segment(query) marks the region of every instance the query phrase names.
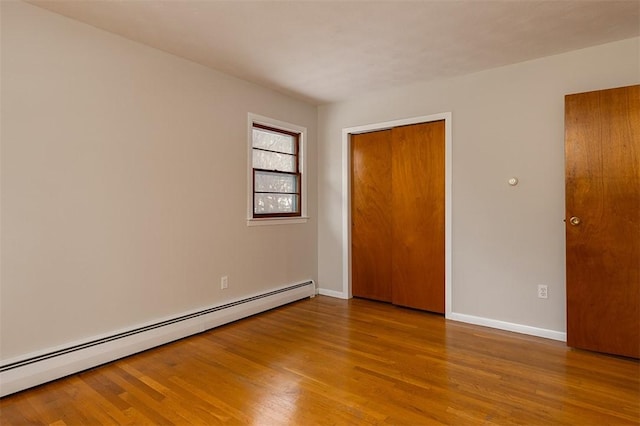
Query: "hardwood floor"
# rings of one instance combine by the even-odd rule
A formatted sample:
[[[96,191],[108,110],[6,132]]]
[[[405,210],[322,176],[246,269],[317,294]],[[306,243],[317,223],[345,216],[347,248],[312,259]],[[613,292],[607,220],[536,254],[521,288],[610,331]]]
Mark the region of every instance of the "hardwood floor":
[[[454,424],[601,425],[640,424],[640,373],[638,361],[567,348],[564,343],[448,321],[440,316],[359,299],[347,301],[318,296],[176,342],[4,398],[0,400],[0,421],[1,425],[186,424],[325,425],[388,424],[405,425]]]

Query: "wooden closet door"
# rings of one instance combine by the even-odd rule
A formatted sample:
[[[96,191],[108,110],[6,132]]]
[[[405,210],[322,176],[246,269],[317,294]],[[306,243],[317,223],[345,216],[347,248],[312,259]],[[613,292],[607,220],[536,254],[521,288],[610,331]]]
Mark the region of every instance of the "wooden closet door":
[[[352,250],[352,292],[353,296],[391,302],[391,173],[391,130],[351,135],[351,206],[352,228],[351,232]]]
[[[566,265],[567,317],[567,344],[574,347],[638,358],[640,354],[640,85],[565,96]]]
[[[392,226],[392,303],[400,305],[444,314],[445,260],[445,128],[444,121],[426,123],[392,128],[392,185],[391,192]]]

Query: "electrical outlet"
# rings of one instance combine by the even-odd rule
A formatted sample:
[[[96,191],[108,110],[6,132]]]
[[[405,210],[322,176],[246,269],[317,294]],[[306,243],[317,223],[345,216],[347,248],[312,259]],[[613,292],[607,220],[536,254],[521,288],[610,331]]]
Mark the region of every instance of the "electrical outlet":
[[[538,298],[547,299],[548,297],[548,289],[547,285],[538,285],[537,290],[538,288]]]
[[[228,287],[228,276],[222,276],[220,281],[221,289],[227,289]]]

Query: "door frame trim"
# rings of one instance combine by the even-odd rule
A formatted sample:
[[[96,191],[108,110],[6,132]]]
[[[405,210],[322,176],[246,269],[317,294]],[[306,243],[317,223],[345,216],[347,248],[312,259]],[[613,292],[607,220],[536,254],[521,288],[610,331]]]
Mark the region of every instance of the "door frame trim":
[[[445,124],[445,318],[449,318],[452,313],[452,163],[452,112],[445,112],[432,115],[375,123],[342,129],[342,243],[343,247],[342,278],[342,298],[348,299],[352,298],[351,277],[351,172],[351,135],[389,129],[395,127],[444,120]]]

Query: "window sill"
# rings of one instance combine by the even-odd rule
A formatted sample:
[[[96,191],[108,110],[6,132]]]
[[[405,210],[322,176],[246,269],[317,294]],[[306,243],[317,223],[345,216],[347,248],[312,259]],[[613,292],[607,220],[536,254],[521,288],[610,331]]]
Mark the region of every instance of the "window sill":
[[[307,223],[310,218],[305,216],[303,217],[294,217],[272,218],[253,218],[247,219],[247,226],[256,226],[279,225],[298,224],[303,223]]]

